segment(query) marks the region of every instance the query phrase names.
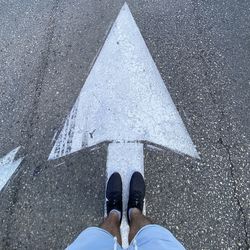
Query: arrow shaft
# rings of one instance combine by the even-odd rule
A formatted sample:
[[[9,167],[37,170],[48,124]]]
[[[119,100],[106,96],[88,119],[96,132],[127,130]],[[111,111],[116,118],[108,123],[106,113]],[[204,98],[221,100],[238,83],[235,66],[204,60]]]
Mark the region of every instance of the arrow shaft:
[[[128,203],[129,187],[130,180],[133,172],[138,171],[144,175],[144,163],[143,144],[139,143],[118,143],[114,142],[109,144],[108,148],[107,165],[107,179],[115,172],[119,172],[122,178],[123,186],[123,215],[121,227],[121,233],[122,237],[123,247],[128,247],[128,235],[129,227],[127,223],[126,215],[127,203]]]

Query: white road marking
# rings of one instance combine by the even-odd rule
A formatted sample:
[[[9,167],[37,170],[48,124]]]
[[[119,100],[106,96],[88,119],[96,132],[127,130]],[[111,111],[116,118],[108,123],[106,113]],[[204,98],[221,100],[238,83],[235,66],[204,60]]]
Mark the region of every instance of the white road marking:
[[[128,192],[128,186],[132,173],[136,170],[144,173],[143,154],[143,143],[153,143],[153,148],[157,145],[168,148],[176,152],[199,158],[197,151],[171,98],[138,28],[126,3],[125,2],[94,64],[78,97],[50,154],[49,159],[55,159],[77,151],[83,148],[93,146],[105,141],[111,142],[108,149],[107,168],[107,178],[115,171],[121,173],[124,186],[124,206],[127,206]],[[123,240],[123,246],[127,246],[127,238],[128,228],[124,215],[122,224]]]
[[[64,126],[50,154],[49,159],[55,159],[77,151],[83,148],[95,145],[104,141],[146,141],[166,147],[177,152],[189,155],[193,157],[199,157],[195,147],[187,131],[155,64],[126,3],[125,3],[121,10],[89,75],[72,110],[67,118]]]
[[[18,151],[20,148],[21,147],[17,147],[17,148],[13,150],[6,155],[2,158],[0,160],[0,192],[4,187],[15,171],[21,163],[23,159],[24,158],[21,158],[15,161],[15,156]]]
[[[121,174],[123,185],[123,217],[121,225],[121,233],[122,237],[123,247],[128,247],[128,237],[129,227],[127,223],[126,214],[126,210],[128,201],[129,187],[129,183],[133,172],[138,171],[144,175],[144,163],[143,144],[139,143],[118,143],[114,142],[109,144],[108,148],[107,167],[107,181],[113,172],[117,172]]]

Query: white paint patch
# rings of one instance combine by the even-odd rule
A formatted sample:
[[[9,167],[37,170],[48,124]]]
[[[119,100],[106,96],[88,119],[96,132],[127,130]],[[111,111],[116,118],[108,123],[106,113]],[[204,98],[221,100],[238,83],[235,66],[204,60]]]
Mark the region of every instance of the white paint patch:
[[[126,214],[126,210],[128,201],[129,189],[129,185],[132,174],[136,171],[141,172],[144,176],[144,163],[143,144],[139,143],[118,143],[114,142],[114,143],[109,144],[108,148],[107,167],[107,181],[111,174],[115,172],[119,172],[122,178],[123,186],[123,216],[121,226],[122,242],[124,248],[128,247],[128,237],[129,227],[127,223]]]
[[[148,141],[168,148],[177,152],[199,158],[197,151],[168,92],[157,68],[138,28],[126,3],[125,3],[120,12],[104,44],[78,97],[50,154],[49,159],[55,159],[77,151],[83,148],[95,145],[104,141],[138,142],[143,141]]]
[[[11,177],[22,161],[23,159],[21,158],[15,161],[15,156],[18,151],[20,148],[21,147],[17,147],[17,148],[8,153],[7,155],[0,159],[0,191],[1,191]]]
[[[152,150],[153,151],[163,151],[163,149],[155,146],[153,145],[147,144],[149,145],[146,145],[147,148]]]
[[[51,144],[54,144],[55,143],[58,132],[57,130],[54,134],[54,135],[51,141]]]

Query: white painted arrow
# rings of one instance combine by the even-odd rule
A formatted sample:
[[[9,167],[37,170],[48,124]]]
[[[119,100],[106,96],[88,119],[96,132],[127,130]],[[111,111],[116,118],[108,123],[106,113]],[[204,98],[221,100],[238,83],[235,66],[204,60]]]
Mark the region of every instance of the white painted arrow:
[[[22,161],[22,158],[19,159],[15,161],[15,156],[18,151],[20,147],[18,147],[10,152],[2,158],[0,160],[0,192],[9,180],[18,167]]]
[[[122,174],[124,191],[127,191],[130,177],[134,170],[144,172],[143,160],[143,143],[153,143],[170,149],[176,152],[185,154],[195,157],[199,157],[195,147],[169,94],[155,64],[126,3],[125,3],[120,12],[80,93],[50,154],[49,159],[55,159],[77,151],[83,148],[92,146],[105,141],[109,141],[107,167],[108,178],[115,170]],[[125,220],[123,220],[123,231],[127,231],[124,226]],[[126,206],[127,192],[125,192],[125,201]]]

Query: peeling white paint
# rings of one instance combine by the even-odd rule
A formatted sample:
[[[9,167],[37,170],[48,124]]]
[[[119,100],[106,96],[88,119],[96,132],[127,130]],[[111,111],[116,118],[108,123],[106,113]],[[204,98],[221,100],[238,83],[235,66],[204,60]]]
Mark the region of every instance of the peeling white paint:
[[[54,144],[56,140],[56,138],[58,134],[58,129],[54,134],[54,135],[51,141],[51,144]]]
[[[24,158],[17,159],[19,160],[14,160],[16,155],[16,154],[20,148],[21,147],[17,147],[17,148],[13,150],[6,155],[2,158],[0,160],[0,191],[1,191],[13,174],[21,163],[23,159]]]

